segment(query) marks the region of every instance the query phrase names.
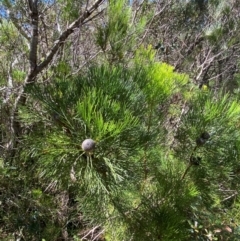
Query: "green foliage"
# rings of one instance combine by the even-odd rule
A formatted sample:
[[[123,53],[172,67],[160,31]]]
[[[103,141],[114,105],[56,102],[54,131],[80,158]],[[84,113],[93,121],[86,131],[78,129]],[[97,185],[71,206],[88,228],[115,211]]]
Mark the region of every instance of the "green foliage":
[[[16,112],[18,128],[18,136],[15,154],[6,160],[0,158],[0,191],[2,208],[0,212],[1,238],[5,238],[13,233],[27,240],[95,240],[99,239],[120,241],[125,240],[141,241],[150,240],[178,241],[201,240],[239,240],[239,162],[239,120],[240,104],[236,96],[211,89],[204,85],[202,89],[197,88],[187,74],[177,73],[173,66],[156,60],[155,51],[151,46],[138,45],[138,38],[146,23],[145,16],[140,17],[137,11],[133,13],[131,6],[125,0],[109,2],[103,24],[97,23],[96,43],[102,51],[98,58],[86,63],[87,68],[81,68],[74,78],[72,63],[63,56],[68,53],[69,43],[64,43],[61,60],[53,65],[43,74],[44,78],[27,85],[24,94],[27,98],[19,104]],[[62,17],[57,21],[76,19],[84,1],[60,1]],[[186,8],[184,24],[193,21],[201,22],[202,10],[198,0],[193,3],[183,3]],[[18,37],[13,25],[4,22],[0,28],[6,32],[0,38],[0,42],[9,48],[6,35]],[[210,24],[208,37],[214,43],[218,37],[225,34],[221,24],[216,27]],[[20,85],[26,76],[24,71],[14,68],[11,74],[16,84]],[[82,142],[89,138],[94,139],[96,146],[90,151],[84,151],[81,146]],[[148,12],[149,3],[144,2],[142,11]],[[180,13],[180,9],[174,4],[173,10]],[[7,56],[7,52],[0,52],[0,56]]]
[[[147,164],[151,169],[150,176],[154,177],[153,173],[156,168],[161,166],[158,156],[158,140],[163,139],[163,128],[153,128],[155,124],[160,122],[163,117],[157,113],[157,107],[160,101],[163,105],[173,93],[186,83],[187,79],[184,75],[174,73],[171,66],[154,62],[154,52],[150,49],[146,50],[142,48],[138,53],[128,69],[120,65],[113,66],[111,65],[93,66],[86,72],[73,79],[65,78],[57,78],[47,86],[40,84],[28,87],[28,91],[37,102],[39,106],[35,111],[35,116],[39,116],[36,122],[32,119],[35,131],[26,136],[25,143],[29,148],[22,151],[22,156],[25,160],[26,166],[33,158],[36,172],[40,179],[54,189],[78,188],[74,191],[75,198],[78,202],[85,217],[93,221],[105,223],[110,236],[112,224],[107,217],[117,215],[124,215],[136,200],[145,201],[147,194],[139,193],[147,172],[145,168]],[[96,149],[91,153],[85,153],[81,148],[81,143],[85,138],[90,138],[96,141]],[[144,67],[142,72],[137,71],[141,62],[147,61],[148,55],[146,51],[152,54],[152,63]],[[155,180],[148,185],[155,186],[149,194],[157,198],[154,192],[160,188],[158,195],[162,192],[166,193]],[[147,203],[143,205],[142,215],[151,214],[153,203]],[[120,238],[128,233],[127,222],[122,220],[122,225]],[[127,206],[121,205],[124,201],[119,198],[130,194],[128,187],[136,194],[126,198]],[[170,180],[165,177],[161,180],[168,186]],[[134,226],[135,218],[134,216],[129,224]],[[153,230],[158,225],[160,221],[152,225]],[[40,195],[35,189],[35,196]],[[176,226],[176,231],[181,229]],[[38,111],[39,107],[43,112]],[[49,128],[44,128],[45,124]]]
[[[146,17],[143,15],[136,24],[131,20],[132,16],[132,12],[131,9],[127,3],[129,1],[123,0],[117,1],[110,1],[107,10],[107,16],[105,21],[103,21],[102,25],[98,26],[98,30],[96,36],[96,42],[104,52],[108,55],[107,58],[110,63],[118,61],[119,62],[125,61],[124,56],[127,52],[131,50],[136,42],[136,39],[143,30],[146,24]]]
[[[27,48],[26,40],[21,35],[17,30],[13,23],[10,22],[4,19],[3,19],[0,24],[0,48],[0,56],[5,57],[5,56],[9,56],[9,51],[12,52],[16,51],[15,46],[17,45],[21,45],[22,50],[26,50]]]
[[[218,94],[207,91],[198,91],[189,101],[189,105],[186,108],[187,112],[183,117],[177,133],[177,141],[175,149],[175,154],[181,162],[188,164],[190,168],[186,178],[192,180],[200,194],[197,202],[192,204],[194,215],[196,215],[195,222],[200,223],[206,222],[205,216],[212,216],[211,225],[209,232],[213,232],[213,229],[219,226],[218,220],[224,218],[218,216],[215,212],[224,208],[232,208],[232,201],[228,202],[229,194],[223,190],[238,190],[238,186],[239,178],[236,173],[239,167],[239,133],[237,129],[239,122],[239,114],[240,108],[239,104],[229,95],[221,93]],[[202,134],[208,132],[210,137],[203,145],[199,145],[195,142]],[[199,166],[191,165],[191,160],[196,157],[199,158]]]
[[[167,160],[162,154],[158,153],[154,160],[154,156],[150,155],[149,157],[150,167],[152,161],[152,168],[149,180],[146,180],[142,191],[140,204],[133,211],[127,219],[129,231],[129,235],[132,234],[133,240],[145,240],[150,238],[154,240],[161,238],[164,240],[188,240],[188,235],[186,221],[186,215],[189,205],[195,200],[199,193],[193,183],[188,183],[188,185],[180,180],[181,176],[182,164],[168,156]]]
[[[178,88],[183,86],[183,85],[187,84],[188,79],[187,75],[176,73],[173,72],[174,68],[165,63],[155,62],[154,59],[154,51],[150,45],[147,49],[141,48],[137,51],[135,61],[137,66],[141,66],[146,72],[144,87],[144,94],[148,97],[148,102],[155,105],[160,102],[165,100],[174,92],[178,91]]]
[[[73,189],[75,199],[87,222],[100,223],[106,228],[106,238],[110,240],[122,240],[130,237],[134,240],[158,239],[169,240],[188,240],[197,233],[191,222],[204,223],[204,215],[212,215],[212,225],[209,232],[217,227],[219,217],[214,214],[215,210],[231,206],[230,202],[225,202],[226,192],[218,190],[219,181],[225,188],[238,189],[238,181],[233,179],[234,172],[238,167],[238,134],[236,130],[239,120],[239,104],[232,97],[221,92],[217,95],[207,90],[188,90],[188,79],[186,75],[175,73],[170,65],[154,61],[154,52],[150,47],[146,49],[142,47],[138,51],[127,69],[120,65],[111,65],[93,66],[86,72],[75,78],[56,78],[51,85],[44,86],[41,84],[29,87],[29,91],[42,109],[44,116],[35,109],[35,115],[39,116],[35,131],[26,136],[25,142],[29,149],[21,151],[27,165],[30,157],[35,160],[35,170],[40,179],[54,189]],[[177,119],[180,112],[173,113],[176,103],[168,104],[173,95],[180,91],[183,93],[185,113],[181,116],[181,122],[174,137],[172,132],[167,130],[161,124],[170,113]],[[91,138],[96,141],[96,149],[91,153],[85,153],[81,148],[81,142],[87,138]],[[211,137],[201,146],[195,140],[206,131]],[[158,114],[159,103],[168,109],[165,114]],[[170,142],[166,143],[169,137],[177,138],[172,145],[174,149],[169,149]],[[42,196],[41,191],[33,190],[34,199]],[[120,227],[113,232],[113,225]],[[194,162],[195,158],[199,159],[198,163]],[[198,227],[203,236],[204,231]],[[47,124],[48,128],[41,128]],[[47,113],[48,123],[45,117]]]
[[[79,12],[83,6],[84,2],[85,1],[78,1],[66,0],[68,1],[59,0],[58,2],[60,3],[62,7],[61,8],[61,15],[62,21],[73,21],[77,19],[79,15]]]
[[[210,92],[204,92],[200,91],[200,93],[196,94],[191,101],[191,104],[187,108],[189,109],[183,119],[177,135],[179,142],[178,150],[177,154],[181,156],[181,158],[187,160],[189,155],[196,145],[196,140],[202,133],[206,131],[209,133],[210,137],[206,144],[203,148],[199,148],[199,156],[203,155],[209,161],[207,165],[218,166],[221,158],[222,158],[227,162],[234,162],[235,158],[238,158],[236,150],[233,146],[235,146],[239,136],[238,132],[235,131],[239,121],[239,112],[240,110],[239,103],[231,99],[231,97],[227,95],[223,96],[220,94],[217,96]],[[234,160],[233,157],[233,153],[231,153],[233,149],[235,149]],[[216,159],[217,155],[220,157]]]
[[[14,72],[13,70],[12,76],[16,82],[17,83],[23,83],[25,76],[26,78],[26,73],[22,71],[16,70]]]

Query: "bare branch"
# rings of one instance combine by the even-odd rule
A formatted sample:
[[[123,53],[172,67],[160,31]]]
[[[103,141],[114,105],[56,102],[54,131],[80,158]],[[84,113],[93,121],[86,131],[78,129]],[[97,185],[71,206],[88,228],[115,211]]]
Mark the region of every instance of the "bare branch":
[[[32,35],[30,47],[30,53],[29,57],[30,65],[30,72],[33,72],[35,69],[37,65],[37,56],[38,38],[38,21],[39,17],[38,8],[38,0],[33,0],[35,1],[30,0],[28,1],[29,3],[30,13],[32,28]]]
[[[95,58],[98,54],[102,52],[101,50],[99,51],[93,55],[87,60],[74,72],[67,76],[72,76],[78,74],[81,69],[90,61]]]
[[[156,9],[153,16],[150,20],[147,25],[148,25],[148,27],[145,32],[139,44],[139,46],[143,43],[148,34],[150,30],[150,28],[153,22],[157,16],[161,15],[164,11],[170,4],[171,3],[167,3],[167,4],[163,6],[160,10]],[[138,9],[137,11],[139,11]]]
[[[224,202],[238,195],[238,192],[236,192],[231,195],[222,200],[222,202]]]
[[[69,36],[69,35],[73,33],[75,28],[78,28],[84,24],[84,22],[105,0],[97,0],[88,10],[83,13],[79,18],[69,25],[69,26],[60,36],[55,42],[54,44],[48,53],[44,61],[42,61],[35,69],[31,68],[31,71],[27,77],[26,82],[27,83],[29,83],[31,81],[33,81],[37,74],[41,72],[44,68],[46,68],[53,58],[59,49],[59,48],[66,40]],[[29,0],[30,2],[32,1],[30,0]]]

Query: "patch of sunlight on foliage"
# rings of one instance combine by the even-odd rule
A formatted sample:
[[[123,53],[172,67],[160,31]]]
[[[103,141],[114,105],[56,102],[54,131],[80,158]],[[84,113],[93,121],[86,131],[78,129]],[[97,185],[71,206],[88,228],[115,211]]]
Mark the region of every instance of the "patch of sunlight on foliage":
[[[136,66],[141,66],[145,72],[146,82],[145,89],[144,87],[144,92],[148,98],[150,103],[152,104],[167,98],[175,91],[179,90],[188,83],[189,79],[188,75],[174,72],[174,67],[165,63],[155,61],[155,51],[150,44],[147,48],[141,46],[136,52],[136,56],[134,62]]]
[[[91,89],[86,89],[85,94],[77,104],[77,111],[78,115],[82,118],[87,126],[91,127],[91,133],[93,133],[95,141],[101,140],[112,137],[117,136],[125,130],[130,126],[135,126],[138,122],[137,118],[133,116],[129,110],[124,106],[118,102],[111,99],[108,95],[104,94],[102,90]],[[122,115],[118,114],[122,113]]]
[[[32,191],[32,195],[34,199],[39,199],[42,195],[42,190],[38,189],[33,189]]]

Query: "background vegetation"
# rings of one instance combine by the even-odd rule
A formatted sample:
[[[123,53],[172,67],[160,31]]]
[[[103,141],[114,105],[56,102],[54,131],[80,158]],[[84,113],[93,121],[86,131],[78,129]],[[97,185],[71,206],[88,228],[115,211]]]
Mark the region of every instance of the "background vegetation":
[[[10,240],[129,241],[173,241],[185,241],[240,240],[239,192],[240,188],[240,141],[239,62],[240,47],[239,38],[239,5],[237,0],[151,1],[99,0],[95,1],[59,0],[54,1],[28,0],[0,0],[0,105],[1,109],[0,130],[0,240]],[[82,146],[82,142],[89,138],[95,141],[95,147],[87,152]]]

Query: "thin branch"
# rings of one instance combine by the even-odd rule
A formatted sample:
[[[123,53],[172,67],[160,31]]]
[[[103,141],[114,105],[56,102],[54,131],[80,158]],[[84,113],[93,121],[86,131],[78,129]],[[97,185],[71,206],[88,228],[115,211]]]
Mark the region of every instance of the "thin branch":
[[[43,27],[43,31],[46,45],[47,49],[49,46],[47,32],[47,27],[46,29],[47,25],[46,23],[45,23],[43,15],[40,16],[40,17]]]
[[[137,8],[134,12],[134,15],[132,19],[131,25],[133,25],[136,19],[138,13],[141,9],[142,6],[144,2],[144,0],[141,2],[137,4],[139,4]]]
[[[219,53],[211,57],[209,57],[212,51],[213,50],[209,50],[204,59],[203,63],[199,66],[196,68],[200,69],[199,73],[196,78],[196,81],[198,81],[202,75],[204,70],[205,70],[212,64],[215,59],[223,53],[223,51],[222,51]]]
[[[69,35],[73,33],[75,28],[79,28],[90,15],[105,1],[103,0],[98,0],[88,9],[90,10],[85,11],[82,16],[81,16],[71,24],[70,25],[60,36],[57,41],[56,40],[53,46],[47,55],[45,60],[39,64],[35,73],[35,75],[36,75],[44,69],[52,60],[54,56],[58,50],[61,44],[63,44],[66,39],[67,39]]]
[[[58,32],[58,34],[62,34],[62,31],[60,23],[60,13],[61,15],[60,9],[56,9],[56,14],[57,12],[56,17],[56,29]]]
[[[72,73],[67,76],[68,77],[75,75],[78,73],[79,73],[80,70],[90,61],[95,58],[98,54],[102,52],[101,50],[99,51],[93,55],[80,66],[76,71]]]
[[[96,235],[93,239],[92,241],[94,241],[98,239],[105,231],[104,229]]]
[[[235,193],[229,196],[222,200],[222,202],[224,202],[238,195],[238,192],[235,192]]]
[[[137,45],[139,46],[141,45],[147,36],[148,32],[150,31],[150,27],[153,23],[156,17],[160,15],[162,14],[160,13],[163,13],[166,8],[166,7],[170,5],[170,3],[168,3],[164,6],[163,6],[161,10],[157,11],[156,10],[153,16],[150,20],[147,25],[148,25],[148,27],[145,32],[139,44]]]
[[[193,165],[192,159],[194,154],[198,147],[198,145],[196,145],[193,150],[189,159],[189,163],[183,174],[181,178],[181,180],[183,180],[190,169]]]
[[[90,234],[93,238],[93,235],[95,231],[96,230],[100,228],[100,225],[98,225],[96,226],[86,233],[82,238],[82,239],[86,239]]]
[[[105,9],[102,9],[101,11],[97,13],[92,17],[88,19],[85,19],[87,20],[82,23],[85,24],[91,21],[101,14],[101,12],[102,14]]]

